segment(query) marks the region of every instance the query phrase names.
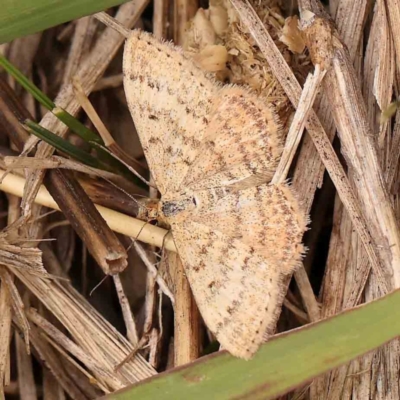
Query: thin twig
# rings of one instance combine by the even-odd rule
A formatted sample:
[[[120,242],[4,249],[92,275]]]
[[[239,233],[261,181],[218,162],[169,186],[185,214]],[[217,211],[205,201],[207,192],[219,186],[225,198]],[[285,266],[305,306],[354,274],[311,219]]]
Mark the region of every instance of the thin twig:
[[[119,275],[114,275],[113,278],[116,290],[120,304],[123,315],[124,320],[127,331],[127,336],[132,345],[136,346],[138,342],[138,337],[137,330],[134,318],[128,301],[126,297],[122,283]]]
[[[186,26],[187,22],[194,16],[198,7],[198,0],[174,0],[174,42],[179,45],[182,45],[183,39],[185,34]]]
[[[100,91],[106,89],[115,88],[120,87],[123,83],[123,74],[115,74],[117,75],[113,75],[101,78],[96,85],[93,90],[93,92]]]
[[[324,92],[330,101],[332,114],[336,123],[341,141],[343,154],[350,170],[352,182],[358,193],[359,200],[371,234],[375,248],[381,262],[381,270],[377,271],[373,264],[374,271],[378,276],[381,288],[384,279],[388,289],[400,286],[400,236],[399,229],[384,181],[383,174],[378,160],[378,156],[360,87],[350,56],[333,25],[319,1],[313,1],[311,6],[309,1],[299,0],[299,6],[302,19],[303,30],[313,63],[319,64],[328,70],[323,83]],[[320,36],[324,38],[323,47],[318,40]]]
[[[310,74],[307,78],[301,96],[299,100],[299,104],[289,130],[286,140],[284,149],[279,163],[271,183],[276,184],[282,183],[286,180],[289,169],[297,150],[299,144],[301,140],[307,118],[316,98],[321,83],[326,71],[322,71],[319,65],[316,64],[314,74]]]
[[[65,335],[53,325],[39,314],[36,310],[30,309],[27,313],[29,320],[35,324],[57,343],[88,367],[97,375],[102,376],[106,381],[111,382],[113,386],[118,386],[118,382],[111,372],[98,367],[98,362],[84,351]]]
[[[292,303],[286,298],[285,298],[283,302],[283,305],[300,319],[302,323],[309,323],[310,321],[307,314]]]
[[[133,245],[135,249],[141,258],[148,270],[152,275],[156,277],[157,282],[160,288],[167,297],[169,297],[173,305],[175,303],[174,296],[168,287],[163,278],[159,275],[157,270],[155,266],[150,262],[145,251],[141,245],[135,241],[134,240]]]
[[[63,84],[67,84],[70,83],[71,78],[79,67],[83,58],[85,55],[84,53],[87,47],[83,45],[87,42],[91,40],[95,32],[95,29],[93,29],[93,22],[95,22],[91,16],[87,16],[80,19],[76,21],[74,35],[72,40],[71,45],[64,72],[63,80]]]
[[[0,337],[2,338],[0,342],[0,397],[3,392],[4,388],[4,384],[8,385],[7,384],[9,380],[7,377],[9,377],[9,354],[11,335],[12,310],[11,303],[11,296],[6,286],[2,282],[0,293],[0,316],[1,314],[0,323]]]
[[[99,205],[95,205],[100,214],[110,227],[114,231],[155,246],[176,252],[175,244],[173,240],[166,230],[129,216]],[[14,195],[20,197],[22,196],[25,183],[25,179],[9,173],[0,185],[0,190]],[[35,199],[36,203],[56,210],[60,210],[60,208],[48,192],[46,188],[42,185]],[[0,169],[0,176],[6,172]]]
[[[332,146],[319,120],[315,113],[311,110],[306,126],[337,190],[342,201],[345,206],[360,237],[365,247],[371,263],[379,278],[380,286],[384,292],[387,292],[391,286],[390,281],[387,281],[383,274],[382,268],[383,268],[379,255],[379,250],[375,244],[375,238],[372,237],[368,229],[365,216],[363,214],[358,201],[342,166],[336,155]],[[245,22],[254,38],[270,65],[276,77],[284,89],[290,100],[296,108],[298,105],[302,90],[296,78],[266,29],[253,9],[247,0],[230,0],[244,22]]]
[[[4,159],[4,163],[8,170],[29,168],[36,169],[68,169],[103,178],[108,181],[110,181],[130,192],[135,192],[136,186],[117,174],[88,166],[76,161],[57,156],[52,156],[48,158],[26,157],[6,156]]]
[[[22,338],[17,334],[15,336],[16,353],[18,374],[18,380],[20,392],[20,398],[26,400],[37,400],[37,394],[35,382],[33,373],[32,360],[30,356],[26,352],[26,347],[24,342]]]
[[[130,34],[130,30],[128,29],[116,19],[104,12],[100,12],[95,14],[94,13],[94,17],[107,26],[113,29],[118,32],[125,37],[128,38]]]
[[[94,87],[122,44],[125,39],[120,34],[111,28],[106,28],[97,41],[90,53],[86,58],[77,75],[81,81],[85,92],[88,94]],[[140,0],[125,4],[120,7],[116,17],[118,21],[130,27],[136,23],[144,9],[148,5],[148,0]],[[45,171],[31,171],[21,207],[25,216],[30,214],[30,205],[35,197],[36,193],[39,189],[45,175]],[[80,106],[76,99],[73,91],[72,84],[67,84],[62,90],[54,101],[57,106],[64,109],[74,116],[78,113]],[[62,137],[66,134],[68,128],[62,123],[49,111],[41,121],[40,125]],[[54,150],[52,146],[42,142],[38,147],[36,155],[40,157],[46,157],[51,156]],[[27,142],[27,147],[31,144]]]
[[[155,37],[159,39],[166,38],[167,36],[167,29],[169,4],[169,0],[154,0],[153,23],[153,32]]]
[[[177,254],[170,253],[168,256],[168,261],[173,270],[174,292],[176,301],[174,309],[174,367],[186,364],[193,361],[199,357],[200,335],[200,315],[183,268],[182,262]]]
[[[105,145],[108,149],[108,153],[123,164],[137,177],[143,182],[149,186],[152,184],[144,178],[133,168],[133,164],[139,164],[136,160],[132,159],[116,142],[106,127],[84,91],[78,77],[73,78],[73,86],[76,97],[82,107],[85,111],[91,121],[98,131]]]

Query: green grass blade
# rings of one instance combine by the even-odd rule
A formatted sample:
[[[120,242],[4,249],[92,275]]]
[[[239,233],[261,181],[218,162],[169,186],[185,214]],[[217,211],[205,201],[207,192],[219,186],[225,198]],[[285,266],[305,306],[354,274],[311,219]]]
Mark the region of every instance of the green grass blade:
[[[0,55],[0,65],[24,88],[41,104],[51,112],[74,132],[87,142],[95,142],[101,144],[103,144],[101,137],[88,128],[73,116],[66,111],[56,106],[55,103],[32,82],[22,74],[20,70],[10,63],[4,56]]]
[[[45,95],[37,86],[26,77],[2,55],[0,53],[0,64],[9,74],[13,76],[18,83],[30,93],[31,93],[33,97],[49,110],[51,111],[55,106],[52,100]]]
[[[104,170],[118,174],[135,183],[141,187],[146,188],[147,186],[127,169],[125,166],[100,147],[94,145],[93,147],[97,152],[104,156],[103,158],[95,157],[70,143],[70,142],[58,136],[52,132],[44,128],[35,122],[28,119],[24,121],[23,126],[31,133],[37,137],[73,159],[91,167]]]
[[[100,136],[88,128],[82,123],[77,119],[62,108],[57,107],[52,110],[53,114],[67,126],[75,133],[88,143],[93,142],[103,145],[104,143]]]
[[[234,399],[271,399],[309,381],[316,376],[341,365],[371,350],[400,335],[400,289],[386,296],[369,304],[345,312],[329,319],[277,337],[265,344],[251,361],[239,360],[226,353],[218,353],[203,358],[191,364],[146,380],[133,386],[107,396],[106,399],[125,400],[135,399],[148,400],[158,398],[165,400],[196,400],[211,399],[215,400]]]
[[[62,23],[76,19],[126,2],[128,0],[2,0],[0,10],[0,44],[10,41],[16,38],[44,30]]]
[[[92,167],[109,171],[113,170],[107,165],[103,163],[97,158],[75,146],[66,140],[56,135],[52,132],[44,128],[38,124],[30,120],[25,120],[24,125],[29,131],[31,133],[52,146],[58,150],[66,154],[76,160],[84,164]]]
[[[90,145],[96,151],[98,158],[96,163],[84,156],[88,154],[84,152],[81,153],[67,142],[51,132],[44,129],[39,125],[31,121],[29,123],[29,129],[34,130],[31,132],[59,150],[84,163],[91,166],[98,165],[98,168],[110,170],[123,175],[128,179],[132,179],[142,187],[142,182],[135,177],[126,167],[101,147],[105,144],[99,135],[88,128],[77,119],[65,110],[56,106],[54,102],[49,98],[32,82],[26,77],[2,55],[0,55],[0,64],[8,73],[14,77],[16,81],[38,100],[41,104],[49,110],[61,121]],[[83,159],[78,157],[85,157]]]

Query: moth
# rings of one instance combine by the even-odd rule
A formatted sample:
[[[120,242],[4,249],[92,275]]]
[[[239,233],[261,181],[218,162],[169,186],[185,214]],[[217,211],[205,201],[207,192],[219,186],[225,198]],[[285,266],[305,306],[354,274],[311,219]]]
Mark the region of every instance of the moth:
[[[150,169],[161,196],[156,211],[158,219],[169,226],[194,296],[205,323],[225,349],[235,356],[248,359],[255,353],[266,335],[271,334],[275,327],[286,291],[283,281],[300,263],[304,250],[301,240],[307,224],[307,219],[288,184],[269,185],[282,151],[283,139],[280,124],[272,109],[247,88],[217,83],[204,72],[178,47],[157,40],[145,31],[133,30],[125,43],[123,62],[124,87],[128,104]]]

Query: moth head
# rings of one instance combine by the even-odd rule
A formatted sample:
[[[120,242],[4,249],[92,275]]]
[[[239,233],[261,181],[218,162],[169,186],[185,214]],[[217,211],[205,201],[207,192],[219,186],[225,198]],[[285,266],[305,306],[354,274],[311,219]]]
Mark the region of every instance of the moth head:
[[[148,222],[157,221],[158,219],[158,208],[159,200],[157,199],[145,198],[143,199],[139,199],[138,202],[138,209],[137,218]]]

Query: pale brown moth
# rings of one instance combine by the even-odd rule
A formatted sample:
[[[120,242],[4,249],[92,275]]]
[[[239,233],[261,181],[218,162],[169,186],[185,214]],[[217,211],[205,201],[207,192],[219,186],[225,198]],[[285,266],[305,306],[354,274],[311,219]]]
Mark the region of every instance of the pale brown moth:
[[[279,122],[271,109],[246,88],[218,85],[193,63],[179,48],[167,43],[161,43],[148,33],[136,30],[130,34],[125,45],[123,67],[126,98],[149,166],[161,195],[157,210],[159,220],[170,226],[175,243],[196,301],[205,323],[225,349],[236,356],[248,359],[256,352],[265,334],[273,333],[286,291],[282,283],[284,277],[292,273],[301,260],[304,250],[301,240],[308,221],[287,184],[269,185],[281,153],[283,140]]]

